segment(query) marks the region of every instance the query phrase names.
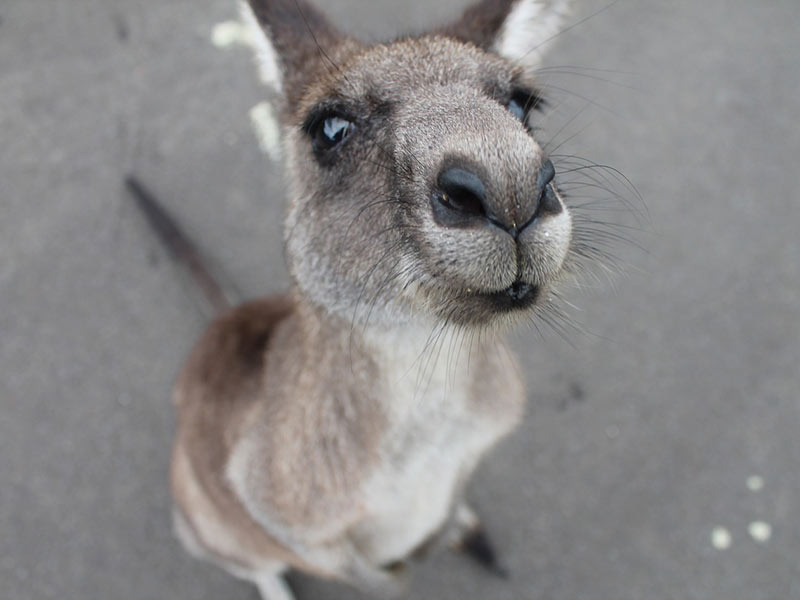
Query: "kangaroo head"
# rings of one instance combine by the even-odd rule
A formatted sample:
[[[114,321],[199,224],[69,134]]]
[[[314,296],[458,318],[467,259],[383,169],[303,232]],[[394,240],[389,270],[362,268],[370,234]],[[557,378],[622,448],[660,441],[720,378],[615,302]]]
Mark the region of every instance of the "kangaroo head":
[[[348,319],[375,321],[405,319],[423,314],[463,325],[481,325],[524,314],[546,299],[548,289],[559,277],[571,249],[571,216],[556,187],[556,174],[532,127],[540,99],[534,79],[538,46],[557,33],[565,0],[484,0],[464,13],[459,21],[424,36],[368,46],[340,34],[320,12],[303,0],[249,0],[252,13],[262,32],[259,51],[262,75],[279,93],[290,197],[285,232],[289,269],[298,287],[307,299]]]

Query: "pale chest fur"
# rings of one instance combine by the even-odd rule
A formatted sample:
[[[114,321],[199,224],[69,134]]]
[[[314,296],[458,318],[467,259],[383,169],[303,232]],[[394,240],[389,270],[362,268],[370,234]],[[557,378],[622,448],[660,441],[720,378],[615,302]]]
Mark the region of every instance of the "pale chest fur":
[[[364,518],[351,534],[361,551],[375,564],[385,564],[404,557],[444,525],[463,485],[483,453],[518,422],[522,401],[522,387],[511,356],[500,342],[475,349],[457,333],[445,334],[434,342],[430,341],[429,330],[406,330],[388,338],[384,335],[372,345],[380,357],[384,382],[384,403],[389,425],[380,446],[380,468],[371,473],[364,486]]]

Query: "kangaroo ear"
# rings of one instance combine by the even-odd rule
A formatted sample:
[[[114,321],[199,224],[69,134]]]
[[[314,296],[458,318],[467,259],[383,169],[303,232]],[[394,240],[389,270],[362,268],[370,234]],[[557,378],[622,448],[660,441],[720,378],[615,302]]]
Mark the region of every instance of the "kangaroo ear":
[[[291,100],[298,96],[307,82],[322,66],[323,57],[343,38],[320,11],[304,0],[249,0],[241,3],[242,18],[249,31],[250,41],[255,51],[261,78],[268,85]]]
[[[543,45],[558,34],[569,9],[569,0],[483,0],[467,9],[459,20],[441,31],[443,33],[474,44],[484,49],[498,54],[530,70],[536,69],[541,59],[541,50]]]

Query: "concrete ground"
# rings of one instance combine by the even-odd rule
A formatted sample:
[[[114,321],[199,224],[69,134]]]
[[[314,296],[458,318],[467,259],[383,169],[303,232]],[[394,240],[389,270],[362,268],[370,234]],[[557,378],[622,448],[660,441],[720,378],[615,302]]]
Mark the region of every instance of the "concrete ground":
[[[563,153],[576,153],[618,168],[634,182],[645,204],[629,196],[640,216],[609,206],[597,218],[631,226],[625,233],[645,249],[620,241],[614,250],[627,267],[624,274],[568,296],[583,332],[521,331],[515,338],[529,378],[530,402],[526,423],[485,460],[468,489],[513,574],[508,582],[490,577],[458,556],[443,553],[419,567],[409,597],[563,600],[794,600],[800,598],[800,107],[800,5],[794,0],[619,1],[556,39],[541,78],[554,106],[542,125]],[[236,17],[234,0],[70,0],[4,0],[0,10],[0,596],[11,599],[255,598],[255,589],[185,555],[171,535],[166,471],[174,417],[167,397],[178,366],[205,321],[191,293],[121,189],[122,175],[133,168],[159,193],[215,262],[247,296],[283,290],[287,284],[280,239],[281,170],[259,151],[247,112],[263,97],[245,49],[219,49],[210,42],[214,24]],[[453,16],[465,2],[329,0],[324,6],[344,29],[374,38],[414,29]],[[362,598],[347,588],[292,575],[299,599]],[[577,0],[573,23],[607,6],[606,0]]]

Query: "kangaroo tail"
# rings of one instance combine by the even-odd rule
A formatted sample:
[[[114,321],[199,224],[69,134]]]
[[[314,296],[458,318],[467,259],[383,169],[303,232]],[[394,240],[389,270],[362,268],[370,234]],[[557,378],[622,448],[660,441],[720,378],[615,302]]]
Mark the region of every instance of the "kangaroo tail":
[[[238,301],[236,292],[228,286],[222,285],[208,267],[200,251],[152,192],[145,187],[135,175],[127,175],[124,180],[124,184],[148,223],[173,260],[186,272],[202,294],[206,302],[215,313],[225,311]]]

